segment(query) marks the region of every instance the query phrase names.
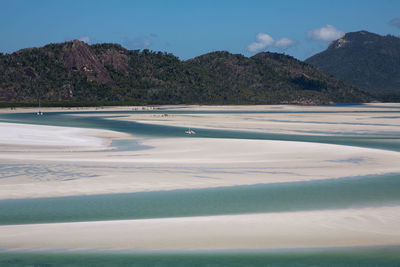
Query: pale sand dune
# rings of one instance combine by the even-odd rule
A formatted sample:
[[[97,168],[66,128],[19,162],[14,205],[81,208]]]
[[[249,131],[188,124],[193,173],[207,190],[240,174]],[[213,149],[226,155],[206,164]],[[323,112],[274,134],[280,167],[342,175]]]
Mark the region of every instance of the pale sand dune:
[[[28,249],[33,250],[57,249],[80,250],[90,249],[113,250],[200,250],[223,249],[258,249],[281,248],[333,247],[346,246],[369,246],[396,245],[400,244],[400,206],[391,207],[294,212],[193,217],[134,220],[63,223],[0,226],[0,248],[12,250]]]

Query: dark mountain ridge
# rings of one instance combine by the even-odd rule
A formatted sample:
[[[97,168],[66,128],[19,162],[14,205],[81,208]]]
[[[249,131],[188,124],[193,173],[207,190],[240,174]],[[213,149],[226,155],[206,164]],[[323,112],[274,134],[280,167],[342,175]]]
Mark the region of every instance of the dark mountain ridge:
[[[329,47],[324,51],[309,58],[305,61],[332,75],[363,89],[367,90],[377,96],[392,95],[400,95],[400,38],[391,35],[383,36],[365,31],[347,33],[341,38],[330,43]]]
[[[307,104],[325,104],[339,102],[365,102],[374,100],[369,94],[351,85],[345,83],[305,63],[283,54],[263,52],[249,58],[239,54],[233,54],[223,51],[212,52],[189,60],[183,61],[171,54],[146,50],[128,50],[117,44],[101,44],[89,45],[83,42],[75,40],[70,42],[53,44],[38,48],[24,49],[11,54],[0,55],[0,101],[8,103],[18,102],[37,103],[39,97],[42,102],[75,103],[115,103],[144,104],[273,104],[284,103]]]

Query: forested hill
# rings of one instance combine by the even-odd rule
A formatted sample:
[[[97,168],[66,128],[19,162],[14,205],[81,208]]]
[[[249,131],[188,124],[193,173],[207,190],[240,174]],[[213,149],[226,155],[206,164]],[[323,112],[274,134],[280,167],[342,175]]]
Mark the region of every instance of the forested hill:
[[[369,94],[351,85],[345,83],[305,63],[283,54],[263,52],[249,58],[244,56],[225,52],[213,52],[183,62],[171,54],[146,50],[128,50],[117,44],[100,44],[90,45],[76,40],[70,42],[47,45],[39,48],[24,49],[11,54],[0,54],[0,102],[5,103],[22,102],[37,103],[38,99],[45,103],[56,102],[62,105],[73,103],[109,104],[114,103],[141,104],[275,104],[280,103],[319,104],[339,102],[364,102],[374,100]]]
[[[342,38],[332,42],[326,50],[307,59],[306,62],[311,64],[341,79],[375,94],[379,97],[384,96],[390,97],[392,94],[392,100],[400,101],[400,38],[391,35],[383,36],[365,31],[346,33]],[[397,95],[397,99],[393,98]]]

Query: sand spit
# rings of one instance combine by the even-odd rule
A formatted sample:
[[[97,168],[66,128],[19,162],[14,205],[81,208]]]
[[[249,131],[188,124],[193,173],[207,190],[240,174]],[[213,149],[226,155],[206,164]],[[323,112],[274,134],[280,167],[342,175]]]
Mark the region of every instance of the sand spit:
[[[0,248],[10,250],[52,250],[56,249],[79,250],[91,249],[112,250],[185,250],[239,249],[297,248],[320,247],[400,245],[400,232],[398,226],[400,222],[400,206],[390,207],[353,209],[253,214],[213,216],[134,220],[61,223],[0,226]]]
[[[265,183],[303,181],[364,175],[400,172],[400,153],[390,151],[324,144],[299,142],[255,140],[184,138],[173,138],[169,139],[144,139],[141,144],[149,147],[144,150],[122,151],[92,151],[32,150],[27,148],[17,151],[0,151],[0,160],[3,164],[0,168],[0,199],[91,194],[97,194],[197,188],[204,188]]]
[[[112,139],[135,138],[129,135],[110,131],[87,129],[20,124],[0,123],[0,199],[16,198],[135,192],[195,188],[207,188],[224,186],[247,185],[261,183],[304,181],[354,176],[400,172],[400,152],[326,144],[284,141],[200,138],[177,138],[135,139],[140,144],[147,149],[123,151],[108,149]]]
[[[190,109],[182,107],[181,109],[173,108],[170,110],[181,111],[185,111],[188,113],[169,113],[166,109],[165,113],[154,114],[148,113],[127,113],[122,117],[115,118],[117,119],[152,124],[197,128],[248,131],[263,133],[288,134],[311,135],[352,135],[356,134],[367,135],[377,135],[397,136],[396,133],[400,132],[400,121],[399,117],[400,105],[393,104],[394,108],[389,108],[392,106],[382,105],[386,108],[379,108],[373,105],[343,107],[317,106],[319,107],[297,106],[244,106],[194,107]],[[234,111],[240,113],[217,113],[220,111]],[[216,111],[216,113],[201,113],[201,111]],[[250,110],[255,113],[245,113]],[[384,113],[377,113],[376,111],[380,112],[385,111]],[[268,112],[266,113],[257,113],[258,112]]]
[[[117,132],[101,130],[19,124],[0,123],[0,199],[93,194],[120,193],[243,185],[262,183],[289,182],[391,173],[400,172],[400,152],[328,144],[284,141],[199,138],[140,138]],[[212,110],[297,111],[348,111],[367,110],[367,113],[285,113],[263,114],[252,113],[218,114],[165,114],[134,113],[123,119],[165,125],[177,125],[194,128],[199,127],[280,133],[293,133],[314,134],[313,131],[329,134],[344,132],[363,134],[372,134],[377,133],[390,136],[400,132],[399,114],[390,112],[400,108],[400,104],[369,104],[354,106],[291,106],[287,105],[265,106],[177,106],[155,107],[108,107],[100,110],[148,110],[166,108],[181,110]],[[110,141],[116,139],[131,139],[143,148],[138,150],[110,150]],[[95,110],[78,108],[72,109],[53,108],[45,111],[78,111]],[[377,110],[390,111],[383,113],[373,113]],[[30,110],[17,108],[14,112]],[[84,116],[97,116],[96,112]]]
[[[14,147],[16,150],[19,146],[23,151],[26,148],[48,149],[52,147],[62,150],[66,148],[73,149],[83,150],[87,149],[91,150],[96,149],[106,149],[113,139],[131,138],[129,135],[121,133],[105,130],[104,130],[64,127],[23,124],[10,123],[4,123],[0,122],[0,146],[2,151],[7,147]]]

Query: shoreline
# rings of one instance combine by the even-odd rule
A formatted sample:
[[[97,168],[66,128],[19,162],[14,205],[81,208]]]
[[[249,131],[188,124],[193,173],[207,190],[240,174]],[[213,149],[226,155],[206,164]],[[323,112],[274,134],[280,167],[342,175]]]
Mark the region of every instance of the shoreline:
[[[139,138],[118,132],[77,128],[21,124],[0,123],[1,134],[0,169],[0,199],[7,199],[106,194],[111,193],[125,193],[187,189],[212,188],[230,186],[320,180],[344,177],[372,175],[400,172],[400,152],[318,143],[287,141],[198,138]],[[129,137],[149,149],[143,150],[107,150],[112,139]],[[31,144],[24,147],[20,144]]]
[[[0,145],[3,149],[6,147],[17,148],[17,150],[22,149],[27,147],[32,149],[36,148],[38,149],[43,148],[48,149],[53,148],[57,150],[69,149],[76,150],[96,150],[107,149],[113,140],[118,140],[132,138],[132,136],[127,134],[108,130],[93,129],[85,128],[67,127],[43,125],[27,124],[0,122]]]
[[[0,248],[0,254],[13,254],[17,255],[28,254],[40,254],[44,253],[55,254],[90,254],[94,254],[123,255],[128,253],[135,255],[152,255],[156,254],[163,255],[184,255],[195,254],[193,255],[222,254],[228,255],[235,254],[265,254],[302,253],[310,253],[314,252],[318,253],[331,252],[347,252],[351,250],[362,252],[363,251],[388,250],[392,249],[395,250],[400,250],[400,244],[398,245],[388,245],[366,246],[351,246],[317,247],[291,248],[243,249],[217,249],[173,250],[166,249],[160,250],[125,250],[121,249],[109,250],[94,249],[80,250],[72,250],[68,249],[62,250],[58,249],[34,250],[22,249],[16,250],[12,250]]]
[[[230,215],[151,219],[64,223],[56,223],[25,225],[12,225],[0,226],[0,235],[4,238],[0,243],[0,247],[9,251],[28,250],[42,251],[47,249],[76,250],[98,249],[110,251],[117,250],[179,250],[258,249],[271,249],[290,248],[297,249],[366,246],[396,246],[400,244],[400,233],[397,228],[400,221],[400,206],[389,207],[350,209],[327,211],[327,210]]]
[[[277,183],[313,181],[346,177],[393,173],[400,173],[400,152],[331,144],[288,141],[200,138],[161,138],[139,137],[112,131],[24,124],[0,123],[0,199],[15,199],[161,191]],[[356,208],[353,200],[351,208],[308,210],[239,214],[180,217],[171,218],[169,212],[161,218],[102,221],[93,221],[67,222],[36,224],[0,225],[0,248],[8,252],[30,250],[38,252],[45,252],[52,249],[76,252],[90,250],[114,251],[127,250],[153,252],[177,250],[190,252],[194,250],[235,250],[333,248],[368,246],[400,246],[400,206],[386,206],[390,201],[379,204],[384,206],[371,207],[371,203],[366,207]],[[280,114],[287,119],[280,122],[277,114],[263,115],[235,114],[230,117],[196,114],[166,116],[162,117],[145,114],[135,114],[127,119],[137,121],[141,118],[151,123],[157,121],[192,126],[189,122],[198,127],[208,124],[217,128],[230,126],[239,129],[282,132],[306,129],[312,125],[311,130],[338,131],[349,130],[358,134],[400,132],[400,125],[396,120],[383,118],[367,108],[369,112],[361,114],[344,113],[340,114]],[[143,150],[103,150],[110,147],[111,140],[121,139],[130,139],[147,148]],[[274,107],[278,109],[304,110],[303,107]],[[396,194],[395,188],[389,184],[390,189]],[[350,188],[350,196],[354,197],[354,191]],[[328,190],[336,197],[330,185]],[[320,124],[326,120],[333,124]],[[373,186],[371,190],[375,191],[378,187]]]
[[[125,193],[187,189],[211,188],[229,186],[319,180],[354,176],[375,175],[400,172],[400,166],[396,166],[400,159],[400,153],[382,150],[323,144],[281,141],[212,139],[195,139],[170,138],[172,139],[144,139],[141,144],[152,148],[144,150],[126,151],[61,151],[57,149],[52,150],[39,148],[35,150],[7,151],[0,152],[0,160],[7,168],[2,171],[4,176],[0,181],[0,199],[13,198],[46,197],[105,194],[110,193]],[[24,172],[26,168],[30,169],[29,173]]]
[[[356,103],[325,105],[308,105],[286,104],[256,105],[194,105],[190,104],[174,105],[151,105],[143,106],[145,105],[133,106],[103,106],[71,107],[41,107],[41,112],[70,111],[124,111],[137,111],[160,110],[161,113],[164,109],[173,110],[246,110],[274,110],[278,109],[287,110],[297,110],[301,109],[305,110],[316,109],[344,109],[365,107],[372,108],[376,108],[384,106],[395,109],[400,108],[400,103],[395,102],[391,103],[378,103],[372,102],[370,103]],[[39,109],[36,107],[0,107],[0,113],[36,113]]]

